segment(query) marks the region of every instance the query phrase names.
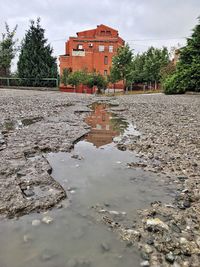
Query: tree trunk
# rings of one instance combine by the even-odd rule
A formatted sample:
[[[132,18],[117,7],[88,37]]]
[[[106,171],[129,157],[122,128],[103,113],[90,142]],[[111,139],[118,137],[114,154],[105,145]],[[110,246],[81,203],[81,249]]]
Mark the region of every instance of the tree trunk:
[[[157,90],[157,82],[155,80],[155,85],[154,89]]]

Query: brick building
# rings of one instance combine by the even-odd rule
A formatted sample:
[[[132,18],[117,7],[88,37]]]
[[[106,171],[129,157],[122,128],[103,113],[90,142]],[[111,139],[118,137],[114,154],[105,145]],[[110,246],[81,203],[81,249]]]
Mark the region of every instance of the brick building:
[[[112,58],[116,53],[118,48],[124,45],[124,40],[119,36],[118,31],[102,24],[98,25],[96,29],[88,30],[77,33],[77,37],[70,37],[65,46],[65,54],[60,56],[60,72],[62,75],[63,69],[67,68],[72,71],[82,70],[86,70],[89,72],[97,72],[103,75],[107,76],[110,72],[110,68],[112,64]],[[61,88],[63,87],[61,84]]]

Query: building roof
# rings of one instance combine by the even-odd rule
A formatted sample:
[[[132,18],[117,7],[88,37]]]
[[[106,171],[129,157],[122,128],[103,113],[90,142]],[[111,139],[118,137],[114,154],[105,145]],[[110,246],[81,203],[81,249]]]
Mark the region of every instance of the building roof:
[[[97,25],[97,28],[89,30],[78,32],[77,31],[77,36],[80,37],[91,37],[89,38],[101,35],[101,32],[104,31],[111,32],[112,37],[117,37],[118,35],[118,31],[114,29],[103,24],[99,25]]]

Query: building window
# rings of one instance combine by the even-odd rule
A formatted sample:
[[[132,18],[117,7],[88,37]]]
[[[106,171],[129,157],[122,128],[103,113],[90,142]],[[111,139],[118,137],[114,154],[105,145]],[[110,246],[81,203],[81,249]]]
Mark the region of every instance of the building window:
[[[101,35],[105,35],[105,31],[102,30],[101,33]]]
[[[113,46],[109,46],[109,52],[112,53],[113,53]]]
[[[108,65],[108,56],[105,56],[104,59],[104,64],[107,65]]]
[[[79,50],[83,50],[83,45],[82,44],[78,44],[77,49]]]
[[[107,70],[104,70],[104,75],[107,76],[108,72]]]
[[[99,52],[104,52],[105,47],[103,46],[105,45],[99,45]]]
[[[111,35],[111,31],[106,31],[106,35]]]

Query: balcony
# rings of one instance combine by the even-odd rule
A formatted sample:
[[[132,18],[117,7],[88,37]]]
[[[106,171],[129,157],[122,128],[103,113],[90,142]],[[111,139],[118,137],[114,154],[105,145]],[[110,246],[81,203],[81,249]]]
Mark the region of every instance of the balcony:
[[[80,56],[84,57],[85,55],[85,50],[83,49],[73,49],[72,52],[72,56]]]

